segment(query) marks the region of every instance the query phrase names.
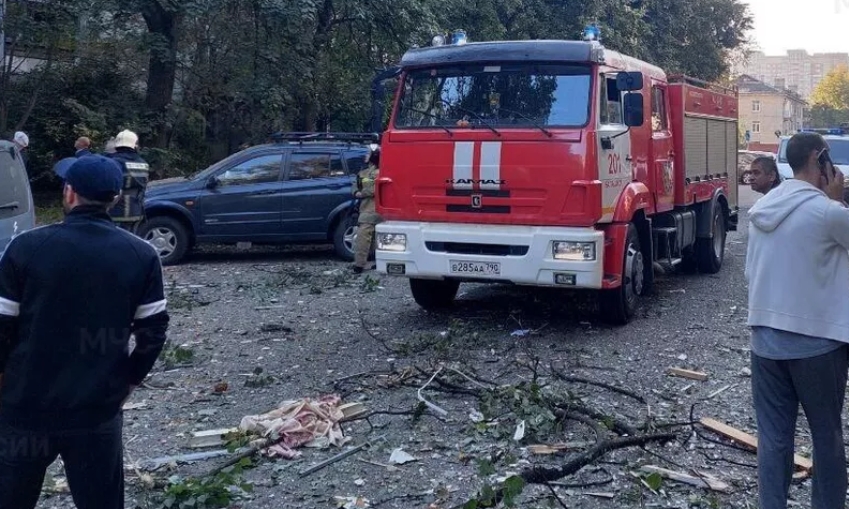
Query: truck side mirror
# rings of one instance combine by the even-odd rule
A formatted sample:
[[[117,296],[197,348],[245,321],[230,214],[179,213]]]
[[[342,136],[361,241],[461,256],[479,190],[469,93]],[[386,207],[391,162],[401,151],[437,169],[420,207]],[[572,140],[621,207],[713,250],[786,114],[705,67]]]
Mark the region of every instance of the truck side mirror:
[[[636,91],[637,90],[642,90],[644,85],[643,80],[643,76],[641,72],[624,72],[624,71],[617,74],[616,82],[618,90],[624,92]]]
[[[638,127],[643,125],[645,119],[644,116],[644,99],[642,94],[631,92],[624,95],[624,122],[627,127]]]

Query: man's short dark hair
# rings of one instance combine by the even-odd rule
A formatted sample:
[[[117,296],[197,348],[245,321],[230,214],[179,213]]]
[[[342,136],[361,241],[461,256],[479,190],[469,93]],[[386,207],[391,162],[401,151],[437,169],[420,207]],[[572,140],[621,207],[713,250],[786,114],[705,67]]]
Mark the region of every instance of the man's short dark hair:
[[[77,199],[80,205],[85,206],[89,206],[101,208],[105,210],[109,210],[112,205],[112,201],[108,202],[105,202],[97,200],[92,200],[84,197],[80,195],[77,195]]]
[[[775,180],[773,181],[772,188],[777,187],[782,181],[775,158],[768,156],[759,156],[752,161],[751,166],[757,165],[762,168],[763,168],[766,173],[771,174],[775,176]]]
[[[810,157],[811,153],[819,151],[827,146],[826,142],[820,134],[816,133],[797,133],[790,138],[787,144],[786,151],[786,156],[788,163],[795,174],[802,172]]]

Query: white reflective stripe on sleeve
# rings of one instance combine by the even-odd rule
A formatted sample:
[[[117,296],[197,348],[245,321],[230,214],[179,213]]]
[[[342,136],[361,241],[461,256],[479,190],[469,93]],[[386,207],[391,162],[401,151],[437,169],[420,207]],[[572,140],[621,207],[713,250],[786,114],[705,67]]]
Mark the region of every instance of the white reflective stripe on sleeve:
[[[14,301],[1,297],[0,298],[0,315],[15,317],[19,316],[20,310],[20,304]]]
[[[166,310],[166,299],[151,303],[142,305],[138,307],[135,314],[134,319],[143,319],[149,317]]]

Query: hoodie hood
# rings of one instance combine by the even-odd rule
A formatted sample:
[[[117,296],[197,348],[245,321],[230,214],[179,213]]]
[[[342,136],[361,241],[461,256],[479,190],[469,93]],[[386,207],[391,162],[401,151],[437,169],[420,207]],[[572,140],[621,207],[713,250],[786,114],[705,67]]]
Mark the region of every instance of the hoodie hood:
[[[773,231],[793,212],[806,201],[820,197],[827,197],[823,191],[806,182],[796,179],[789,179],[758,200],[749,211],[749,222],[758,229],[767,232]]]

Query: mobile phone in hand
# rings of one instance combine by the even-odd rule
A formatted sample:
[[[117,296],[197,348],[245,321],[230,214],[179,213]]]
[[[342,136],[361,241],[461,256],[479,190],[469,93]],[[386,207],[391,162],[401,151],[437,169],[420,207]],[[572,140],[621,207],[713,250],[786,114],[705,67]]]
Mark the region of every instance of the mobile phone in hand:
[[[820,153],[817,160],[822,174],[827,180],[833,180],[836,176],[836,168],[830,158],[829,151],[828,149],[823,149]],[[827,170],[830,166],[831,174],[830,179],[827,174]]]

